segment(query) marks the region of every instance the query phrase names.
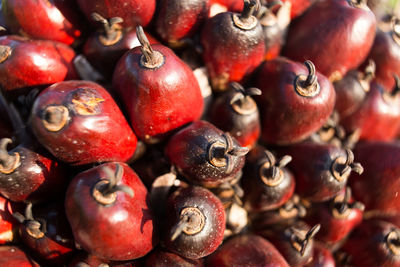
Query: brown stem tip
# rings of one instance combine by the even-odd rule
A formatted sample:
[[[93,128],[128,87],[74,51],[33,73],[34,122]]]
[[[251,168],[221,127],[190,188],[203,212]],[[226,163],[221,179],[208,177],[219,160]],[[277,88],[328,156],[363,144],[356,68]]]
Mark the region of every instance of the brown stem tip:
[[[257,9],[258,3],[256,0],[251,0],[249,1],[245,1],[243,10],[241,14],[233,14],[233,19],[234,25],[243,30],[251,30],[256,27],[258,22],[257,18],[253,15],[254,11]]]
[[[139,41],[141,45],[142,56],[140,60],[140,64],[144,67],[146,68],[153,69],[161,67],[164,63],[164,56],[160,52],[156,51],[153,50],[148,39],[147,38],[142,27],[137,25],[136,30],[137,36]]]
[[[9,154],[7,150],[7,146],[12,143],[12,140],[8,138],[4,138],[0,140],[0,172],[6,174],[12,173],[15,169],[19,167],[21,163],[20,154],[16,152],[12,154]]]
[[[11,54],[12,50],[10,46],[0,45],[0,63],[2,63],[6,60],[8,59]]]
[[[351,170],[361,175],[362,174],[364,170],[360,163],[358,163],[354,162],[354,155],[352,151],[350,149],[346,148],[346,156],[341,156],[335,159],[332,165],[331,170],[331,171],[333,175],[338,181],[342,181],[345,179],[347,179],[350,174]]]
[[[284,173],[282,169],[283,168],[292,160],[291,156],[286,155],[283,157],[277,162],[275,157],[270,151],[266,150],[265,151],[265,157],[266,161],[262,164],[259,170],[259,174],[261,178],[261,179],[265,185],[272,187],[278,186],[283,181],[284,177]]]
[[[118,42],[122,37],[122,28],[119,24],[123,22],[123,19],[119,17],[115,17],[108,20],[104,18],[104,17],[97,13],[93,13],[92,12],[91,17],[93,20],[102,24],[104,34],[99,37],[100,42],[104,45],[109,46],[114,44]]]
[[[400,255],[400,229],[395,228],[390,231],[386,237],[386,244],[391,252],[392,253],[397,256]]]
[[[203,213],[196,207],[187,207],[183,209],[182,210],[180,214],[180,219],[179,221],[172,230],[171,241],[173,241],[182,233],[184,233],[188,235],[194,235],[200,232],[201,232],[205,225],[205,217]]]
[[[253,114],[253,113],[258,111],[257,105],[254,100],[251,96],[257,95],[261,95],[261,90],[253,87],[245,89],[244,88],[243,86],[236,82],[232,82],[230,85],[236,92],[232,97],[230,101],[230,104],[233,110],[237,113],[241,115],[248,115]]]
[[[320,87],[317,79],[315,65],[310,61],[308,60],[304,62],[304,64],[308,70],[308,75],[305,75],[301,74],[296,76],[294,83],[295,88],[296,92],[302,96],[309,97],[313,97],[320,93]]]

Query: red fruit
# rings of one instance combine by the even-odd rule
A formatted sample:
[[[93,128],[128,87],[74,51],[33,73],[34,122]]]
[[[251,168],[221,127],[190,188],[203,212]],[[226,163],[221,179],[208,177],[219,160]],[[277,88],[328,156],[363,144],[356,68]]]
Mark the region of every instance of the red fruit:
[[[147,190],[135,172],[127,165],[123,163],[108,163],[93,168],[79,174],[73,179],[67,190],[65,204],[67,217],[72,229],[75,240],[83,249],[101,259],[108,260],[128,260],[138,258],[143,256],[153,249],[155,238],[153,231],[153,217],[148,205],[149,197]]]
[[[65,263],[72,255],[75,249],[72,233],[65,214],[64,207],[64,203],[56,203],[58,204],[48,205],[35,212],[35,218],[33,217],[32,210],[32,204],[28,204],[25,211],[25,216],[18,214],[20,216],[14,216],[19,219],[21,224],[19,228],[19,232],[22,242],[33,251],[33,253],[50,264],[55,265],[59,265]]]
[[[376,34],[374,42],[372,47],[369,53],[367,60],[374,60],[377,66],[376,70],[376,74],[375,81],[381,85],[382,85],[385,91],[391,91],[396,82],[393,79],[393,75],[397,75],[400,76],[400,20],[394,17],[392,24],[392,29],[389,31],[378,30]]]
[[[42,201],[62,191],[67,183],[66,169],[53,159],[35,151],[32,145],[28,146],[22,144],[7,152],[7,146],[12,142],[11,139],[4,138],[0,140],[0,193],[5,197],[13,201],[18,202],[22,201],[29,202],[35,202]]]
[[[44,90],[36,99],[33,106],[30,120],[32,129],[40,143],[45,147],[58,159],[73,165],[81,165],[91,163],[117,160],[126,161],[133,155],[137,144],[137,139],[117,105],[107,91],[98,84],[87,81],[67,81],[55,84]]]
[[[285,156],[278,160],[276,158],[271,152],[261,147],[256,147],[248,154],[242,182],[244,193],[244,207],[251,212],[260,212],[279,208],[291,198],[295,189],[295,180],[292,174],[284,167],[293,159],[289,156]]]
[[[137,34],[142,46],[134,48],[125,54],[120,60],[115,69],[113,79],[113,88],[117,93],[124,104],[130,119],[132,127],[139,138],[149,142],[156,142],[162,136],[192,121],[199,119],[203,110],[203,100],[198,83],[191,69],[173,53],[173,51],[162,45],[158,44],[151,46],[144,33],[142,27],[137,27]]]
[[[306,68],[298,63],[282,58],[278,58],[274,60],[267,61],[263,64],[257,77],[256,86],[261,89],[262,93],[261,97],[254,98],[259,103],[262,125],[262,131],[261,140],[267,143],[278,144],[291,144],[299,142],[305,139],[315,132],[327,121],[333,110],[335,102],[335,93],[332,84],[328,81],[326,77],[316,72],[313,63],[309,61],[305,61]]]
[[[8,266],[29,267],[39,267],[40,265],[38,264],[29,257],[24,251],[17,247],[13,246],[0,246],[0,266],[4,266],[4,267]]]
[[[242,11],[244,7],[244,2],[246,1],[240,0],[211,0],[211,5],[216,5],[216,4],[226,8],[227,11],[234,12],[242,12]]]
[[[256,143],[260,134],[260,125],[259,112],[256,103],[251,96],[261,94],[260,90],[256,88],[249,88],[245,90],[239,83],[233,82],[235,83],[231,83],[231,90],[225,93],[216,99],[210,108],[210,122],[212,123],[220,129],[228,132],[236,139],[241,146],[251,149]]]
[[[95,256],[90,254],[85,253],[87,252],[83,252],[78,254],[77,254],[68,265],[68,267],[88,267],[92,266],[103,267],[109,266],[109,261],[105,261],[101,260]]]
[[[282,2],[291,4],[290,5],[290,15],[291,19],[293,19],[301,15],[315,2],[317,1],[313,0],[282,0]],[[271,0],[265,0],[269,3],[273,3],[275,1]]]
[[[307,216],[306,221],[311,224],[320,223],[321,225],[321,229],[317,235],[316,238],[328,244],[336,243],[342,240],[359,224],[360,224],[363,218],[364,205],[358,201],[351,200],[351,191],[349,187],[347,187],[344,194],[343,192],[328,202],[314,204]]]
[[[326,248],[324,244],[319,242],[315,242],[314,245],[312,260],[309,264],[305,265],[305,267],[334,267],[336,266],[334,257],[333,256],[331,252]]]
[[[290,27],[287,42],[283,51],[283,55],[293,60],[302,62],[306,60],[312,61],[320,72],[332,81],[341,79],[348,70],[356,68],[365,60],[372,45],[375,36],[376,20],[374,15],[364,1],[354,0],[325,0],[317,2],[309,8],[305,15],[300,18]],[[321,51],[321,44],[323,44],[323,48]]]
[[[24,88],[22,87],[45,86],[68,79],[77,77],[75,71],[72,65],[72,61],[75,56],[74,50],[64,44],[52,41],[38,40],[29,40],[22,37],[12,35],[10,36],[4,36],[0,37],[0,85],[4,90],[9,91]]]
[[[223,244],[217,251],[207,258],[207,266],[217,266],[221,267],[240,266],[271,266],[289,267],[289,265],[280,253],[272,244],[260,236],[248,234],[242,234],[234,237],[223,243]]]
[[[148,25],[152,18],[155,11],[156,5],[156,0],[116,0],[112,1],[104,0],[93,0],[89,1],[85,0],[78,0],[77,2],[82,10],[89,19],[92,13],[99,13],[102,17],[107,18],[119,17],[123,19],[122,25],[125,27],[135,27],[139,25],[144,27]]]
[[[45,0],[3,0],[3,12],[6,22],[12,33],[31,37],[37,39],[44,39],[57,41],[65,43],[69,45],[76,41],[81,35],[80,19],[72,6],[72,1],[58,0],[51,1]]]
[[[265,51],[264,38],[261,25],[253,14],[256,4],[256,0],[247,1],[242,14],[227,12],[221,13],[207,20],[201,32],[201,43],[204,50],[203,55],[203,59],[210,75],[212,86],[215,90],[226,90],[229,82],[235,81],[240,82],[244,77],[252,72],[263,60]]]
[[[334,197],[346,186],[347,180],[352,170],[360,175],[364,170],[360,163],[354,162],[354,157],[353,152],[349,149],[345,150],[334,145],[326,144],[318,144],[310,142],[301,143],[280,149],[280,155],[290,155],[293,159],[290,165],[290,170],[292,170],[296,179],[296,192],[302,197],[314,202],[319,202],[326,201]]]
[[[346,130],[348,132],[360,131],[360,140],[372,140],[389,141],[394,139],[397,135],[398,130],[400,126],[400,79],[396,76],[396,86],[391,93],[386,91],[379,85],[375,82],[371,83],[370,90],[361,104],[358,109],[348,116],[341,118],[340,122]]]
[[[235,139],[232,138],[229,133],[225,133],[206,121],[196,121],[178,132],[170,139],[165,149],[166,154],[172,164],[177,168],[178,172],[192,183],[210,187],[216,187],[224,182],[228,182],[238,177],[243,166],[245,159],[244,155],[248,152],[248,148],[240,147]]]
[[[182,257],[177,254],[170,252],[164,250],[159,248],[156,248],[146,257],[144,267],[167,267],[174,266],[179,267],[177,266],[186,267],[200,267],[204,266],[203,264],[203,260],[201,259],[189,259]]]
[[[350,261],[351,265],[355,267],[375,266],[386,267],[400,267],[400,229],[389,223],[381,221],[365,221],[358,227],[354,231],[346,243],[343,245],[342,250],[349,254],[351,260]]]
[[[22,208],[17,204],[11,202],[7,199],[1,196],[0,197],[0,244],[2,245],[6,243],[9,243],[14,241],[18,231],[18,221],[12,216]]]
[[[377,210],[383,213],[393,214],[400,213],[400,199],[398,195],[400,186],[400,164],[398,160],[400,156],[400,145],[396,143],[370,142],[363,142],[356,145],[354,150],[355,156],[360,163],[364,166],[366,166],[365,171],[362,175],[352,175],[349,180],[355,198],[365,204],[367,211],[372,210]]]
[[[164,231],[164,246],[169,250],[186,258],[193,259],[198,259],[207,256],[216,250],[223,240],[225,228],[225,213],[224,208],[220,200],[212,193],[208,190],[204,188],[196,186],[190,186],[185,188],[180,188],[173,193],[168,199],[166,209],[166,228]]]
[[[116,65],[118,61],[128,50],[141,45],[137,37],[135,29],[129,28],[124,28],[119,24],[122,23],[122,19],[118,17],[107,19],[96,13],[92,13],[92,19],[102,25],[102,28],[88,38],[85,43],[83,49],[83,53],[93,66],[108,77],[111,77]],[[159,42],[147,34],[151,45]]]
[[[178,47],[182,44],[182,39],[193,36],[207,17],[209,12],[211,0],[193,0],[189,1],[173,0],[162,0],[158,2],[159,7],[156,22],[156,30],[160,37],[171,46]]]

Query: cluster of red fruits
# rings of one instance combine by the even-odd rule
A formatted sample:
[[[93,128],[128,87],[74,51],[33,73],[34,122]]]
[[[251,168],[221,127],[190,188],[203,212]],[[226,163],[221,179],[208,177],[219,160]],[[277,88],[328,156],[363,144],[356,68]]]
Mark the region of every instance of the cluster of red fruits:
[[[400,266],[400,144],[394,140],[400,135],[400,40],[400,20],[393,16],[377,17],[363,0],[115,0],[1,0],[0,18],[0,266],[300,266],[349,267]]]

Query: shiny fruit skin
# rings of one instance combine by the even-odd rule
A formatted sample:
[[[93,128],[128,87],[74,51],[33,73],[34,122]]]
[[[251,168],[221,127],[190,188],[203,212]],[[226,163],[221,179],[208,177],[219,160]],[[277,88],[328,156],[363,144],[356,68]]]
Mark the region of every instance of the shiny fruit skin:
[[[40,265],[38,264],[28,256],[28,254],[18,247],[14,246],[0,246],[0,266],[4,266],[4,267],[8,266],[29,267],[40,267]]]
[[[43,91],[36,99],[33,106],[30,121],[32,129],[40,143],[45,147],[58,159],[73,165],[82,165],[90,163],[116,160],[121,161],[127,161],[133,154],[136,148],[137,139],[119,108],[110,95],[104,88],[95,83],[87,81],[67,81],[52,85]],[[68,117],[64,126],[60,129],[51,131],[47,128],[45,123],[47,119],[43,117],[50,106],[64,106],[68,111]],[[122,146],[125,149],[115,149]]]
[[[92,195],[93,186],[102,179],[108,178],[103,168],[108,167],[114,171],[116,163],[107,163],[88,170],[77,175],[72,181],[67,191],[66,196],[65,205],[67,217],[72,229],[75,240],[85,250],[101,259],[117,261],[128,260],[138,258],[143,256],[153,249],[155,238],[153,227],[153,215],[148,205],[149,197],[147,190],[135,172],[127,165],[123,163],[119,163],[123,168],[123,175],[122,180],[118,183],[129,186],[134,192],[134,198],[122,192],[116,192],[117,196],[115,203],[104,205],[96,201]]]
[[[123,102],[129,116],[131,124],[139,139],[148,141],[152,138],[157,138],[190,122],[199,119],[203,111],[203,100],[198,83],[191,69],[181,60],[168,47],[158,44],[152,45],[153,50],[161,53],[164,57],[164,63],[156,69],[150,69],[141,65],[141,61],[142,53],[139,47],[132,49],[123,56],[118,63],[114,72],[113,81],[113,88]]]

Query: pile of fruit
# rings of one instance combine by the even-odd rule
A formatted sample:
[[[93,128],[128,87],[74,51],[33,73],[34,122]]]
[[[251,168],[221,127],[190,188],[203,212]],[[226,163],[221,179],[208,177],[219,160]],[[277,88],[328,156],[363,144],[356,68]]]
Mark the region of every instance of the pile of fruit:
[[[400,20],[388,9],[389,1],[339,0],[1,0],[0,16],[0,266],[298,266],[351,267],[400,266],[400,144],[396,140],[400,134]]]

